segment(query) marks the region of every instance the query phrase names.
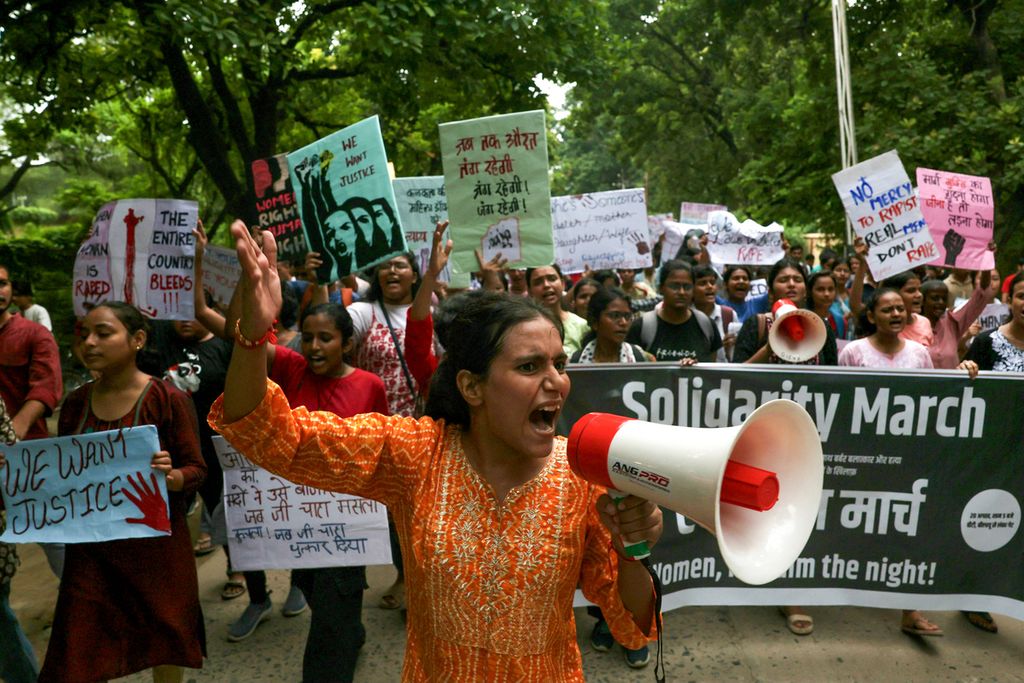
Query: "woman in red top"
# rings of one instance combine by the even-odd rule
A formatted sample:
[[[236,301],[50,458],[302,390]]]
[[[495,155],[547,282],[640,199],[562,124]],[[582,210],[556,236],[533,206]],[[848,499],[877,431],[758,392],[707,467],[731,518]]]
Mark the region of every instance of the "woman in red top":
[[[345,308],[335,304],[320,304],[307,310],[300,323],[302,346],[301,355],[283,346],[270,346],[268,357],[269,378],[281,386],[292,408],[304,407],[312,411],[326,411],[344,418],[364,413],[389,413],[384,383],[377,375],[349,366],[344,359],[353,347],[353,323]],[[292,581],[305,595],[312,613],[303,662],[303,683],[341,683],[352,680],[358,652],[365,640],[365,630],[361,621],[362,596],[366,585],[365,566],[293,569]],[[268,615],[271,608],[269,597],[262,604],[251,603],[246,611],[256,624]]]
[[[186,517],[185,498],[197,490],[207,471],[200,449],[197,418],[189,396],[139,370],[135,361],[147,342],[147,322],[135,307],[119,302],[100,303],[87,314],[81,327],[83,359],[89,370],[99,372],[99,379],[74,391],[64,402],[59,421],[60,435],[79,434],[149,424],[156,425],[163,450],[153,455],[152,467],[167,474],[171,532],[169,536],[68,544],[50,642],[39,681],[69,683],[114,679],[152,667],[154,682],[182,681],[182,666],[200,668],[205,651],[204,623],[199,602],[196,569]]]

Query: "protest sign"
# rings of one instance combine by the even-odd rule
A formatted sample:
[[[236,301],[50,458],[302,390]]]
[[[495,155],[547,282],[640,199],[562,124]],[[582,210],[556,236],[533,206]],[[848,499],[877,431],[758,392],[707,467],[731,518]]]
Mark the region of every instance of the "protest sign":
[[[825,462],[824,489],[814,530],[802,554],[783,577],[762,587],[745,586],[728,573],[713,537],[674,512],[665,512],[665,531],[651,558],[663,584],[665,610],[691,605],[853,605],[888,608],[989,611],[1024,618],[1024,572],[1006,570],[1018,566],[1024,547],[1020,508],[1024,487],[1024,452],[1007,446],[1024,441],[1024,421],[1004,419],[1006,407],[1024,402],[1024,374],[984,373],[968,384],[954,371],[910,371],[885,369],[702,365],[688,370],[667,364],[569,367],[573,389],[564,406],[558,430],[563,434],[584,413],[600,411],[662,423],[705,428],[738,425],[760,404],[776,398],[789,398],[805,408],[819,431]],[[685,449],[687,440],[681,433],[678,447]]]
[[[764,277],[759,279],[751,280],[750,285],[745,300],[749,300],[767,294],[768,290],[767,281]]]
[[[543,111],[530,111],[440,124],[439,131],[449,215],[454,246],[450,259],[453,275],[467,274],[479,269],[474,250],[481,250],[485,262],[500,252],[509,261],[509,267],[516,268],[551,265],[554,261],[545,118]]]
[[[134,305],[149,318],[177,320],[194,319],[193,271],[194,267],[194,230],[198,220],[197,202],[172,199],[125,199],[105,204],[96,215],[89,233],[77,252],[73,274],[73,305],[77,316],[84,316],[92,306],[105,301],[124,301]]]
[[[640,188],[555,197],[550,200],[556,261],[564,274],[582,272],[588,267],[592,269],[621,268],[641,269],[652,265],[651,245],[646,208],[645,190]]]
[[[395,197],[388,171],[386,154],[377,116],[372,116],[287,155],[288,163],[305,236],[310,251],[319,252],[323,264],[317,271],[318,280],[325,283],[366,268],[406,251],[406,244],[395,206]]]
[[[202,266],[203,288],[210,292],[215,302],[226,307],[229,303],[234,290],[241,276],[241,268],[236,252],[232,249],[208,245],[205,249],[202,256]]]
[[[275,237],[278,261],[290,263],[303,263],[308,249],[291,180],[286,155],[281,154],[268,158],[254,160],[251,165],[254,195],[256,199],[256,208],[259,228],[271,232]]]
[[[706,225],[697,226],[684,224],[671,220],[663,220],[662,225],[664,232],[662,238],[662,244],[660,265],[676,258],[684,244],[686,234],[691,230],[696,230],[705,231]]]
[[[939,262],[948,267],[977,270],[994,268],[994,255],[987,246],[993,240],[994,226],[994,202],[990,178],[928,169],[917,168],[918,193],[921,210],[940,256]]]
[[[982,331],[993,330],[1009,321],[1011,314],[1010,308],[1007,304],[999,303],[990,303],[983,310],[978,319]]]
[[[783,227],[774,221],[765,227],[750,219],[739,222],[733,214],[725,210],[709,212],[707,220],[708,251],[713,263],[720,264],[771,265],[784,256],[784,249],[782,244]]]
[[[169,511],[165,475],[151,468],[152,455],[161,449],[155,426],[146,426],[54,438],[24,441],[0,447],[7,464],[1,471],[3,500],[7,511],[7,527],[0,540],[11,543],[45,542],[72,543],[170,535]]]
[[[832,179],[857,235],[863,238],[869,249],[868,264],[872,275],[879,281],[887,277],[939,259],[939,252],[919,207],[918,198],[896,151],[893,150],[833,174]]]
[[[213,436],[213,442],[224,473],[224,503],[232,568],[239,570],[282,569],[391,564],[391,556],[386,507],[378,502],[292,483],[255,465],[234,449],[223,437]]]
[[[723,205],[689,202],[682,202],[681,205],[679,222],[688,226],[704,227],[707,223],[709,214],[715,211],[727,211],[728,207]]]
[[[426,272],[432,245],[432,238],[437,222],[448,220],[446,195],[443,176],[394,178],[393,185],[400,221],[404,231],[408,249],[417,255],[421,273]],[[447,282],[450,278],[450,270],[447,265],[437,279]]]
[[[675,217],[670,213],[664,213],[660,214],[648,214],[648,230],[652,244],[656,244],[662,237],[665,233],[666,227],[663,221],[672,221]]]

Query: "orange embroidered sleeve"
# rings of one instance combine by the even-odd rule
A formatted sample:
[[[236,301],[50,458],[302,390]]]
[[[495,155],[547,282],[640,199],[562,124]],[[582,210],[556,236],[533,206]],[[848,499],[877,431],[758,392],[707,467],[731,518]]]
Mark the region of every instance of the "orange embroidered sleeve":
[[[440,453],[444,422],[435,422],[427,418],[415,419],[371,413],[344,419],[330,412],[312,412],[303,407],[292,409],[279,386],[268,380],[266,393],[260,404],[248,415],[232,423],[224,423],[221,395],[211,408],[208,420],[210,425],[251,461],[293,482],[378,500],[389,506],[399,506],[409,499],[409,493]]]
[[[591,493],[587,518],[587,533],[581,570],[581,589],[586,598],[601,608],[604,618],[617,642],[629,649],[638,649],[656,636],[655,622],[653,618],[644,633],[636,624],[632,615],[623,604],[617,586],[619,558],[612,545],[610,533],[601,522],[595,505],[601,491],[590,486]]]

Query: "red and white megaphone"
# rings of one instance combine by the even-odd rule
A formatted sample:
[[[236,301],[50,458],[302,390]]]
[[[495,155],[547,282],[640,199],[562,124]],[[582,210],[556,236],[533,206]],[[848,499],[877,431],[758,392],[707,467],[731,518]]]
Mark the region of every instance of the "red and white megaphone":
[[[824,346],[827,336],[826,330],[822,318],[813,311],[797,307],[790,299],[779,299],[773,306],[774,320],[768,335],[768,344],[777,357],[789,363],[802,363],[816,356]]]
[[[630,494],[650,500],[685,516],[715,535],[723,559],[734,575],[746,583],[758,585],[772,581],[784,573],[802,552],[816,521],[822,492],[824,468],[821,444],[814,422],[803,408],[789,400],[773,400],[756,409],[741,426],[722,428],[690,428],[659,424],[603,413],[589,413],[576,421],[567,442],[568,461],[573,471],[587,480],[607,487],[613,497]],[[645,543],[626,546],[627,554],[639,558],[649,554]]]

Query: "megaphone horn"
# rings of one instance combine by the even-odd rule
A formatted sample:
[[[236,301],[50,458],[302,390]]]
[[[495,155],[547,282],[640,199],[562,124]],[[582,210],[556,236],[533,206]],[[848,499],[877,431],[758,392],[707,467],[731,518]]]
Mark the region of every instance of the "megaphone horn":
[[[789,363],[802,363],[816,356],[824,346],[827,336],[823,320],[814,311],[798,308],[790,299],[779,299],[773,306],[774,320],[768,335],[768,344],[777,357]]]
[[[803,408],[790,400],[773,400],[756,409],[741,426],[722,428],[690,428],[659,424],[603,413],[589,413],[576,421],[567,443],[568,464],[579,476],[615,491],[644,498],[684,515],[715,535],[724,561],[735,576],[747,584],[764,584],[777,578],[790,567],[802,551],[816,522],[822,490],[824,470],[821,444],[814,422]],[[626,547],[629,554],[643,557],[647,548]]]

